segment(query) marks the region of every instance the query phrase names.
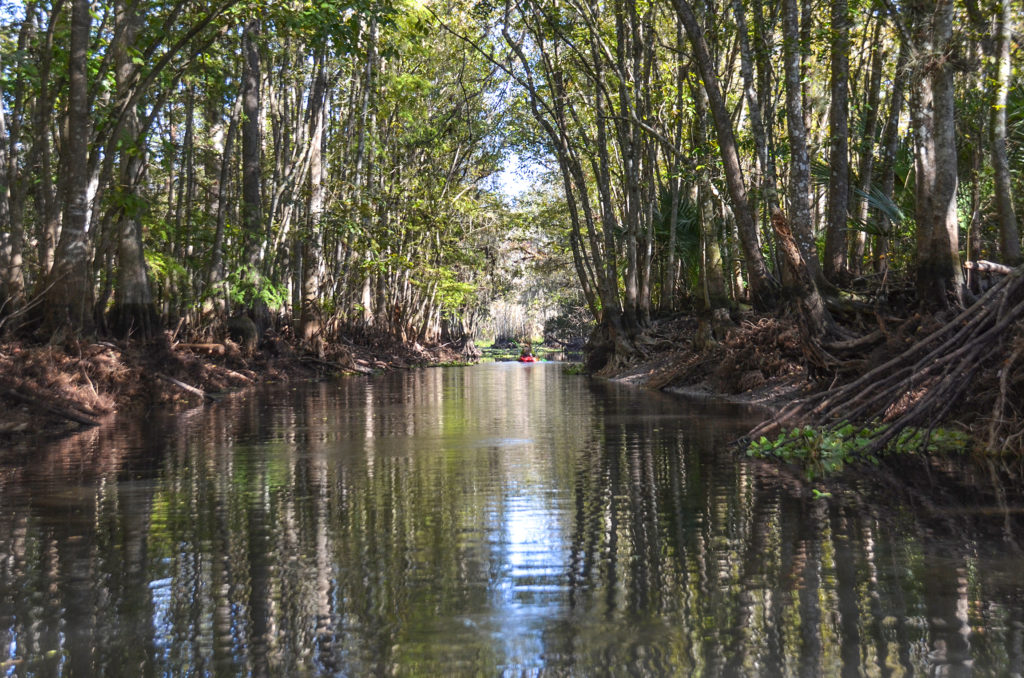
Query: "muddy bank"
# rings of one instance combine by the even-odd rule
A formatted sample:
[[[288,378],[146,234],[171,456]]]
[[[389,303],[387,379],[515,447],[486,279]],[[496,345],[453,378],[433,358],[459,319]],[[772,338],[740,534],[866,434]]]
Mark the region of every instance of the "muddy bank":
[[[447,347],[407,346],[385,339],[368,344],[337,344],[312,354],[281,338],[263,342],[258,349],[247,351],[230,341],[197,343],[175,342],[168,332],[156,340],[144,344],[106,340],[82,341],[58,346],[13,342],[0,344],[0,449],[14,439],[59,437],[96,424],[116,412],[145,412],[154,408],[183,408],[196,406],[230,392],[266,382],[313,379],[339,375],[363,375],[382,370],[401,369],[458,360],[456,353]]]
[[[764,406],[766,422],[751,435],[774,437],[780,430],[806,425],[833,432],[848,422],[866,426],[859,430],[864,456],[870,458],[883,451],[901,431],[922,432],[920,452],[925,452],[933,431],[962,433],[966,450],[1017,454],[1024,453],[1020,406],[1024,385],[1024,338],[1021,325],[998,324],[985,334],[984,355],[975,344],[960,349],[953,341],[963,333],[961,320],[969,311],[932,317],[913,312],[901,319],[889,315],[877,330],[850,324],[848,334],[872,339],[834,343],[836,349],[852,349],[832,370],[808,370],[799,327],[794,318],[743,314],[715,340],[708,340],[709,331],[694,319],[680,318],[656,322],[640,344],[642,355],[623,369],[603,372],[601,376],[645,387],[707,399]],[[975,355],[968,369],[953,361]],[[955,366],[944,371],[934,367],[948,364]]]
[[[810,380],[804,366],[796,324],[790,319],[747,314],[719,340],[710,341],[700,348],[694,347],[699,325],[695,318],[683,317],[659,321],[653,326],[651,344],[643,357],[627,368],[598,374],[612,380],[703,399],[761,406],[767,416],[795,399],[821,389],[823,385]]]

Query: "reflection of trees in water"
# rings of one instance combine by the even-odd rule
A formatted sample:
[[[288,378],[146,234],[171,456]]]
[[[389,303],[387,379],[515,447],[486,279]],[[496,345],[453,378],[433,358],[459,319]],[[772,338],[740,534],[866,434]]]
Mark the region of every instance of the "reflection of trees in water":
[[[1009,586],[979,570],[972,520],[947,510],[939,535],[921,517],[910,514],[889,515],[885,497],[836,497],[829,501],[806,499],[766,469],[708,451],[722,448],[729,436],[713,434],[714,426],[695,428],[688,434],[658,433],[658,421],[640,418],[630,424],[627,411],[604,412],[606,446],[590,448],[578,467],[575,489],[575,530],[570,571],[571,601],[578,613],[609,619],[609,624],[648,632],[645,661],[687,672],[734,675],[969,675],[977,664],[998,675],[1024,662],[1024,579]],[[634,646],[599,635],[595,638],[574,638],[573,645],[606,644],[600,660],[614,666],[638,661]],[[670,621],[668,630],[643,628],[651,609]]]
[[[558,673],[598,674],[619,667],[654,673],[747,675],[965,673],[965,657],[987,672],[1020,671],[1024,647],[1024,592],[1014,557],[993,559],[1006,533],[1019,532],[1019,517],[970,515],[921,506],[921,497],[941,491],[910,485],[906,497],[875,497],[869,490],[815,502],[766,470],[720,452],[730,437],[727,426],[695,418],[681,430],[669,415],[681,405],[591,385],[538,397],[509,412],[501,404],[532,392],[525,381],[510,381],[505,392],[482,397],[465,413],[450,403],[474,391],[465,373],[436,371],[416,378],[415,404],[401,404],[398,387],[284,389],[206,409],[134,432],[92,433],[86,444],[59,446],[0,484],[0,648],[17,648],[24,673],[93,675],[104,671],[252,675],[429,673],[445,666],[497,672],[516,656],[501,637],[539,631],[545,664]],[[547,487],[573,487],[569,504],[537,504],[533,514],[559,518],[551,544],[564,534],[564,572],[527,583],[559,582],[565,588],[549,593],[511,593],[509,516],[516,508],[511,488],[524,493]],[[515,449],[492,442],[468,450],[458,447],[487,422],[508,432],[544,410],[583,412],[557,420],[548,438],[564,455],[543,448],[518,467]]]

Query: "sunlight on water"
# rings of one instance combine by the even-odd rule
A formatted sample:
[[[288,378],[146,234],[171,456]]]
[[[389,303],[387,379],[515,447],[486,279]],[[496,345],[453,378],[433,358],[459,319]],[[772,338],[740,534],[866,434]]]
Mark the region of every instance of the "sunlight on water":
[[[1024,668],[1024,584],[1013,545],[1022,527],[1021,500],[1003,494],[1001,507],[981,489],[959,489],[964,473],[951,468],[941,486],[865,484],[828,501],[814,499],[785,473],[741,459],[727,444],[754,421],[752,413],[733,407],[703,405],[565,374],[559,366],[497,363],[477,367],[436,369],[322,383],[276,385],[183,414],[120,421],[42,450],[15,452],[0,468],[0,675],[608,675],[810,675],[867,674],[1010,675]],[[918,500],[924,490],[937,505],[930,509]]]

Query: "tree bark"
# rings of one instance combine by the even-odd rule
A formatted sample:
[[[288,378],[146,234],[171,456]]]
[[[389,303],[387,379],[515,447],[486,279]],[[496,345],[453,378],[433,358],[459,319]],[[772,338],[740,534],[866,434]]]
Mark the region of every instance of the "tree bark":
[[[834,322],[811,276],[802,254],[785,216],[779,209],[772,213],[772,224],[787,273],[783,278],[787,281],[785,288],[799,315],[804,354],[813,369],[829,369],[833,360],[823,351],[820,341],[833,332]]]
[[[242,54],[243,60],[241,90],[242,108],[241,134],[242,140],[242,223],[245,234],[244,261],[252,270],[253,276],[258,271],[263,230],[261,154],[262,144],[261,117],[261,65],[258,44],[260,25],[258,19],[250,19],[244,29],[242,39]]]
[[[958,182],[953,67],[948,53],[952,46],[953,0],[939,0],[936,4],[924,3],[911,6],[911,25],[916,44],[918,66],[911,100],[915,137],[916,214],[918,253],[916,285],[920,303],[929,308],[938,309],[962,305],[964,281],[958,253],[958,223],[956,207],[956,195]]]
[[[728,308],[729,302],[725,281],[719,235],[715,226],[714,203],[710,188],[710,177],[706,169],[698,172],[691,194],[691,199],[698,207],[701,254],[701,284],[703,295],[703,311],[710,317],[717,308]],[[695,107],[694,122],[694,146],[700,147],[707,143],[706,122],[708,107],[704,91],[694,91],[693,98]]]
[[[310,194],[306,235],[303,239],[302,262],[301,337],[307,341],[311,340],[321,329],[319,301],[320,295],[320,272],[322,265],[323,233],[320,222],[324,203],[324,166],[322,157],[323,141],[325,133],[327,84],[322,54],[318,59],[317,71],[309,101],[309,139],[310,147],[309,178]]]
[[[24,254],[25,241],[24,222],[24,207],[27,183],[25,174],[20,165],[21,134],[27,111],[25,77],[18,77],[14,85],[10,121],[0,109],[0,170],[5,178],[5,189],[0,196],[0,318],[22,306],[25,293]],[[35,33],[34,8],[28,7],[18,37],[18,54],[23,55],[27,53],[28,44]],[[18,65],[19,72],[24,67],[23,63]]]
[[[848,82],[849,60],[849,13],[847,0],[834,0],[831,4],[831,87],[830,124],[830,168],[828,206],[828,221],[826,229],[824,264],[824,275],[830,282],[839,283],[846,273],[846,251],[850,173],[849,166],[849,87]]]
[[[118,260],[115,302],[111,315],[111,329],[117,334],[124,337],[134,336],[144,340],[149,338],[158,330],[158,320],[150,288],[143,246],[140,217],[141,207],[135,198],[146,169],[145,146],[136,111],[131,109],[127,114],[118,142],[120,159],[118,194]],[[115,37],[113,47],[115,63],[115,76],[118,101],[127,101],[131,95],[130,89],[135,70],[129,51],[134,45],[140,28],[135,3],[118,0],[115,4]]]
[[[904,95],[909,76],[907,65],[909,58],[909,45],[901,44],[897,58],[896,71],[888,107],[886,120],[881,143],[880,191],[885,198],[893,199],[895,183],[896,157],[900,143],[899,127],[904,103]],[[875,273],[885,273],[889,266],[889,241],[895,226],[881,210],[875,210],[875,219],[881,233],[875,237],[872,253]]]
[[[810,199],[810,166],[807,142],[807,132],[804,122],[801,57],[800,46],[801,42],[798,0],[783,0],[784,59],[786,102],[786,116],[791,158],[790,163],[790,181],[788,194],[789,213],[788,222],[805,264],[815,284],[820,287],[823,281],[814,239]],[[787,281],[788,286],[794,281]]]
[[[733,5],[741,62],[741,71],[744,93],[749,111],[751,131],[754,140],[759,169],[762,176],[761,188],[765,204],[769,212],[778,207],[777,180],[774,159],[769,146],[768,135],[765,127],[762,109],[762,103],[759,99],[755,85],[753,65],[754,57],[750,42],[745,10],[742,0],[733,0]]]
[[[882,68],[884,59],[884,48],[879,42],[879,33],[882,22],[878,21],[875,28],[872,49],[870,73],[866,82],[866,89],[864,104],[864,130],[860,146],[858,186],[859,192],[855,200],[855,221],[859,227],[865,225],[868,219],[869,205],[867,197],[871,191],[874,169],[875,147],[878,128]],[[862,274],[866,243],[866,232],[858,229],[851,241],[848,265],[851,274],[856,276]]]
[[[232,160],[234,156],[234,146],[238,133],[239,121],[241,114],[241,97],[238,97],[230,115],[221,158],[217,188],[216,224],[209,267],[206,280],[207,292],[213,300],[216,311],[223,311],[224,299],[217,288],[221,287],[225,277],[224,262],[224,244],[229,202]]]
[[[89,207],[87,194],[89,177],[88,155],[89,105],[88,70],[87,60],[92,19],[88,0],[73,0],[71,4],[71,26],[69,43],[67,136],[61,160],[64,201],[63,222],[51,272],[44,307],[44,331],[57,333],[63,330],[78,334],[89,334],[94,326],[92,302],[93,288],[90,272],[90,245],[86,229]]]
[[[1011,69],[1010,51],[1012,20],[1011,0],[998,0],[998,12],[996,26],[996,72],[994,81],[995,95],[991,115],[992,145],[992,161],[1000,239],[1000,252],[1003,263],[1014,267],[1022,261],[1020,236],[1014,207],[1007,147],[1007,108]]]

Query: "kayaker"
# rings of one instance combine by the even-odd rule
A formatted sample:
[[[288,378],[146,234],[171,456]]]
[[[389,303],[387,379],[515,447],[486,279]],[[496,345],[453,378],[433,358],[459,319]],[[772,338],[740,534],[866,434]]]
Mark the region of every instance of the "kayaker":
[[[532,353],[532,348],[530,344],[526,344],[521,350],[521,354],[519,360],[521,362],[533,362],[535,359]]]

